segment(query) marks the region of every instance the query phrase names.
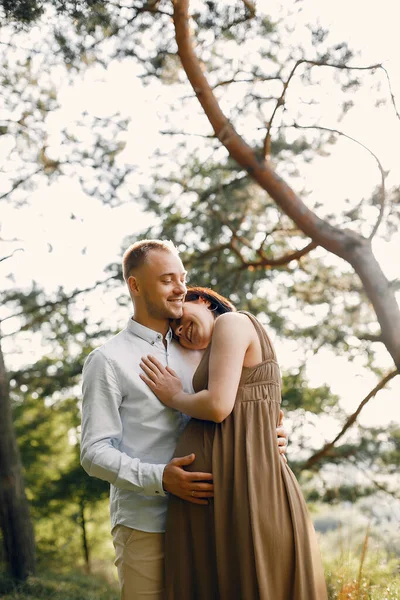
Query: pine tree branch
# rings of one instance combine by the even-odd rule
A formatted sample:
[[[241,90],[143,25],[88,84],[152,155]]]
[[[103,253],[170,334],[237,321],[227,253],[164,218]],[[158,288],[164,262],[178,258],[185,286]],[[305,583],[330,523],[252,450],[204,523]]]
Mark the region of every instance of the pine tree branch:
[[[344,231],[332,226],[315,215],[273,169],[265,160],[261,160],[257,154],[243,139],[238,133],[222,111],[205,76],[203,67],[194,51],[189,24],[188,8],[189,0],[174,0],[174,21],[178,51],[183,67],[195,93],[219,140],[226,148],[233,159],[243,168],[268,192],[273,199],[306,235],[330,251],[343,257],[343,248],[365,243],[363,238],[353,231]]]
[[[0,201],[6,198],[22,185],[29,181],[31,179],[36,175],[42,172],[43,171],[43,167],[42,166],[27,176],[18,180],[14,182],[10,189],[6,192],[0,195]]]
[[[277,173],[268,161],[246,143],[223,112],[208,82],[204,72],[204,66],[196,55],[189,23],[189,0],[173,0],[174,14],[175,37],[181,62],[188,79],[202,107],[218,138],[230,155],[270,196],[285,213],[307,236],[327,250],[342,258],[352,266],[362,281],[365,291],[374,308],[381,327],[384,343],[398,369],[400,369],[400,310],[395,296],[381,267],[373,254],[371,241],[354,231],[333,226],[329,222],[318,217]],[[314,65],[329,66],[339,69],[348,69],[365,70],[381,66],[355,67],[318,61],[303,61],[303,62]]]
[[[197,133],[179,131],[167,130],[160,130],[160,134],[164,135],[177,136],[175,135],[186,136],[199,137],[207,139],[217,139],[215,135],[216,134],[208,134],[210,135]]]
[[[216,216],[218,220],[230,230],[232,234],[232,238],[230,244],[224,244],[224,248],[228,247],[237,255],[240,260],[241,264],[240,270],[263,268],[267,268],[280,267],[286,265],[292,261],[297,260],[308,254],[312,250],[318,246],[318,244],[311,242],[302,249],[289,253],[277,258],[267,257],[262,250],[263,243],[270,233],[267,233],[264,240],[259,248],[255,249],[249,240],[243,236],[239,234],[237,229],[233,229],[231,223],[222,217],[220,213],[212,207],[210,207],[211,212]],[[236,241],[255,252],[260,256],[260,260],[256,261],[248,261],[245,259],[237,246]],[[243,220],[245,216],[243,214]]]
[[[355,333],[354,335],[359,339],[361,340],[368,341],[375,343],[375,342],[379,342],[383,343],[383,340],[382,335],[378,334],[374,335],[373,334],[361,333]]]
[[[42,304],[34,306],[28,309],[24,309],[20,311],[7,316],[0,320],[0,324],[8,320],[19,317],[33,315],[39,311],[48,311],[58,307],[64,304],[67,304],[81,294],[93,291],[94,289],[111,281],[119,279],[118,275],[113,275],[105,279],[95,282],[93,285],[83,289],[74,290],[70,295],[63,295],[63,297],[53,301],[48,301]],[[15,335],[21,331],[27,329],[26,324],[20,328],[8,334],[2,334],[2,338],[10,337]]]
[[[10,254],[6,256],[0,258],[0,262],[2,262],[14,256],[15,253],[19,251],[24,251],[24,249],[22,248],[17,248]]]
[[[220,244],[213,246],[206,250],[201,252],[202,253],[197,253],[189,259],[188,263],[190,266],[190,263],[194,261],[192,260],[198,261],[209,256],[215,256],[220,254],[223,250],[232,248],[230,243],[225,243],[227,244]],[[185,261],[185,265],[186,263],[188,261]]]
[[[0,40],[0,44],[8,47],[14,50],[23,51],[30,53],[37,54],[42,54],[42,50],[41,49],[33,48],[22,48],[9,42],[1,41]]]
[[[271,116],[267,125],[267,131],[264,139],[263,150],[263,156],[267,159],[269,159],[271,152],[271,130],[275,116],[279,108],[284,105],[286,92],[298,66],[303,63],[301,61],[297,61],[291,71],[288,78],[284,84],[282,92],[280,96],[277,101]]]
[[[295,123],[284,127],[299,129],[315,129],[332,133],[350,140],[357,144],[367,151],[375,160],[379,169],[381,177],[380,190],[380,204],[379,215],[368,239],[372,240],[378,230],[383,218],[386,201],[386,191],[385,187],[386,173],[383,168],[382,164],[374,152],[364,144],[355,138],[335,128],[330,128],[318,125],[300,125]]]
[[[398,500],[400,499],[400,495],[395,492],[388,489],[387,486],[376,481],[370,474],[367,469],[362,467],[363,466],[358,463],[356,464],[357,468],[361,470],[363,473],[377,489],[384,492],[394,498]]]
[[[344,64],[337,64],[324,61],[316,61],[304,59],[299,59],[293,67],[285,83],[284,83],[281,95],[278,99],[270,119],[267,125],[267,132],[264,141],[264,155],[267,159],[270,155],[271,137],[271,130],[275,116],[279,108],[285,104],[285,98],[287,90],[291,81],[294,76],[296,71],[300,65],[305,64],[311,66],[324,66],[341,70],[371,70],[379,68],[383,68],[381,64],[376,64],[368,66],[351,66]]]
[[[264,267],[268,268],[284,266],[288,264],[293,261],[297,261],[308,254],[319,245],[314,242],[310,242],[308,245],[301,249],[281,256],[277,258],[272,258],[264,257],[257,261],[244,261],[244,268],[255,269]]]
[[[387,80],[392,103],[396,115],[399,120],[400,120],[400,115],[397,106],[396,102],[395,97],[392,90],[391,81],[388,73],[385,67],[382,65],[380,68],[383,70],[386,76]]]
[[[253,77],[255,78],[243,79],[236,79],[235,77],[225,80],[219,82],[215,84],[212,88],[214,90],[220,87],[228,85],[235,83],[252,83],[262,81],[268,81],[281,80],[280,76],[263,76],[265,77],[258,76]]]
[[[325,456],[330,454],[338,440],[342,438],[349,428],[356,422],[357,418],[365,406],[380,390],[384,388],[389,381],[399,374],[399,370],[396,369],[387,374],[361,402],[356,410],[346,421],[341,430],[331,442],[325,444],[324,447],[310,457],[308,459],[305,463],[303,468],[308,469],[320,461]]]

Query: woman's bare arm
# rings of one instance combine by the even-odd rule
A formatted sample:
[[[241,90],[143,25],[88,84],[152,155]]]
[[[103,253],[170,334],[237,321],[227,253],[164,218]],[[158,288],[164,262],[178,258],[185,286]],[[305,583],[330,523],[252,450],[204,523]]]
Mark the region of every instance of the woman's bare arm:
[[[217,318],[213,334],[210,355],[208,389],[194,394],[185,394],[176,373],[167,367],[163,367],[154,357],[143,358],[141,367],[146,375],[140,375],[160,400],[165,404],[195,418],[221,422],[230,414],[233,408],[241,375],[245,354],[252,340],[253,330],[251,322],[243,315],[235,313],[227,313]]]

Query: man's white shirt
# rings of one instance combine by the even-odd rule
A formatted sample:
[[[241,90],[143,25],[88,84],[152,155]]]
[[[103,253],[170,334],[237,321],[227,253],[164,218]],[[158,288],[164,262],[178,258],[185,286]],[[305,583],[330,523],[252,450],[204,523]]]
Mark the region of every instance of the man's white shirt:
[[[142,371],[140,365],[141,357],[152,354],[163,364],[175,370],[181,379],[185,392],[192,393],[192,378],[201,356],[200,352],[191,351],[182,347],[173,339],[171,330],[167,333],[165,347],[162,335],[129,318],[127,327],[89,355],[83,368],[83,395],[81,441],[81,464],[88,474],[107,481],[111,484],[110,497],[111,526],[120,524],[146,532],[164,532],[167,506],[167,498],[162,485],[162,478],[165,465],[171,460],[180,434],[187,422],[188,417],[162,404],[139,376]]]

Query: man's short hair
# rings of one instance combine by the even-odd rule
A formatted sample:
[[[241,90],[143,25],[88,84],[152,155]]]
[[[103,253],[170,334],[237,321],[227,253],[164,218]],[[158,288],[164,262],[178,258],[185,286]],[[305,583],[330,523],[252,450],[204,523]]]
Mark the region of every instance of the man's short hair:
[[[137,269],[144,263],[149,252],[155,250],[168,251],[178,256],[179,256],[179,253],[173,242],[166,240],[157,240],[159,239],[152,240],[146,239],[133,243],[124,253],[122,261],[123,276],[126,283],[133,270]]]

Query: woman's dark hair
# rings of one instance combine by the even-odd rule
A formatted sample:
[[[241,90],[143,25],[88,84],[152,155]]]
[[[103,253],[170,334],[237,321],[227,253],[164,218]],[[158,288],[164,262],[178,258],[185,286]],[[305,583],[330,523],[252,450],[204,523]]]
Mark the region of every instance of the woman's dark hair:
[[[217,316],[229,312],[236,311],[236,309],[232,303],[226,298],[209,288],[201,287],[190,287],[187,291],[185,299],[185,302],[189,302],[198,300],[200,298],[210,302],[209,309],[214,312]]]

